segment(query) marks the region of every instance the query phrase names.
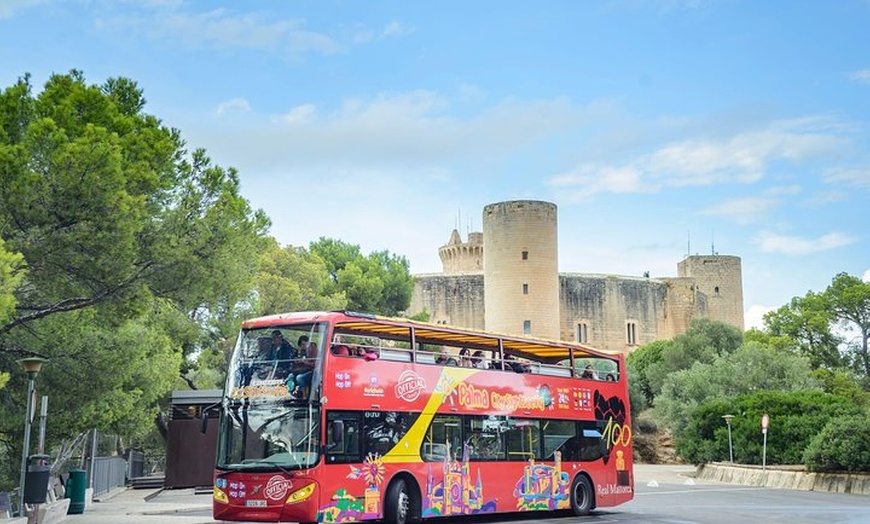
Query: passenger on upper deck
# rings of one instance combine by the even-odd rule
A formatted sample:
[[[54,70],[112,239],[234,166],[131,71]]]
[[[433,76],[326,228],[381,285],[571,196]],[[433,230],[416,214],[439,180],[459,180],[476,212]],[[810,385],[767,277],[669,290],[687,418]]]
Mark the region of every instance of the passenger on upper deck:
[[[489,360],[484,358],[484,353],[482,350],[478,350],[473,353],[472,357],[473,367],[481,369],[490,369],[490,364]]]
[[[459,350],[459,367],[465,367],[469,368],[473,367],[473,362],[471,358],[469,348],[464,347]]]
[[[592,367],[591,365],[587,365],[584,370],[581,376],[582,378],[593,379],[598,379],[597,373],[595,371]]]
[[[529,373],[530,371],[528,365],[516,360],[514,355],[507,354],[505,357],[506,364],[510,367],[510,369],[517,373]]]
[[[294,364],[293,372],[287,380],[287,384],[290,389],[292,395],[296,397],[300,397],[304,394],[304,389],[310,387],[316,360],[318,355],[318,347],[316,343],[312,342],[306,346],[308,348],[304,358]]]

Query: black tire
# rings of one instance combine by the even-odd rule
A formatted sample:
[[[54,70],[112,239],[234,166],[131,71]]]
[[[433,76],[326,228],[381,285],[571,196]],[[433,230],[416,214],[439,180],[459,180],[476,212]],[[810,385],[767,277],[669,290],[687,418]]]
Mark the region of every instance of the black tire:
[[[410,496],[408,490],[407,483],[402,478],[396,478],[390,485],[385,496],[384,521],[389,524],[406,524],[409,522],[410,510]]]
[[[577,475],[572,483],[570,495],[571,499],[571,509],[576,516],[584,516],[589,515],[593,507],[594,495],[591,484],[586,476],[582,475]]]

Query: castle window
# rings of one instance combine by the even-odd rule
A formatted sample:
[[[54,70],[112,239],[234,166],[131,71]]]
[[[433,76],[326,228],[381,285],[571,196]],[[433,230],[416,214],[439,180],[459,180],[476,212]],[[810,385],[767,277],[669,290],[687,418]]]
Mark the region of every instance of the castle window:
[[[522,251],[522,260],[528,260],[528,251]]]
[[[586,323],[577,323],[576,339],[578,343],[588,343],[588,327]]]
[[[636,332],[636,322],[628,322],[626,326],[627,328],[627,345],[637,345]]]
[[[531,334],[531,321],[529,320],[524,320],[523,325],[523,332],[526,336]]]
[[[719,296],[719,288],[717,285],[714,289],[714,292],[715,296]]]
[[[522,286],[523,293],[524,295],[528,295],[529,291],[529,285],[526,283],[525,282]]]

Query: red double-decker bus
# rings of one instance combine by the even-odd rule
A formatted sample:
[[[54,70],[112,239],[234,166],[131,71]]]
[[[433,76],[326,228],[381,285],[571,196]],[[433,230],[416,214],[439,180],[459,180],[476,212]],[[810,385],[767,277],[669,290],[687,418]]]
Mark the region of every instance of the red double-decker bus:
[[[215,519],[284,522],[345,522],[378,519],[397,524],[431,517],[503,512],[568,510],[579,516],[633,499],[632,442],[624,357],[569,343],[510,336],[433,324],[347,312],[304,312],[263,317],[244,322],[229,368],[222,405],[213,504]]]

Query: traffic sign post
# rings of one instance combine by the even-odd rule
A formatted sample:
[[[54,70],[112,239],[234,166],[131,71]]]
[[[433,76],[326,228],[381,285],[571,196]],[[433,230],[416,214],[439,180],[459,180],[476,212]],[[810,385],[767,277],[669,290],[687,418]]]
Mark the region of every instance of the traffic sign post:
[[[763,436],[763,460],[762,467],[763,465],[763,471],[767,470],[766,469],[766,452],[767,432],[769,424],[769,418],[767,414],[763,414],[761,421],[762,430]]]

